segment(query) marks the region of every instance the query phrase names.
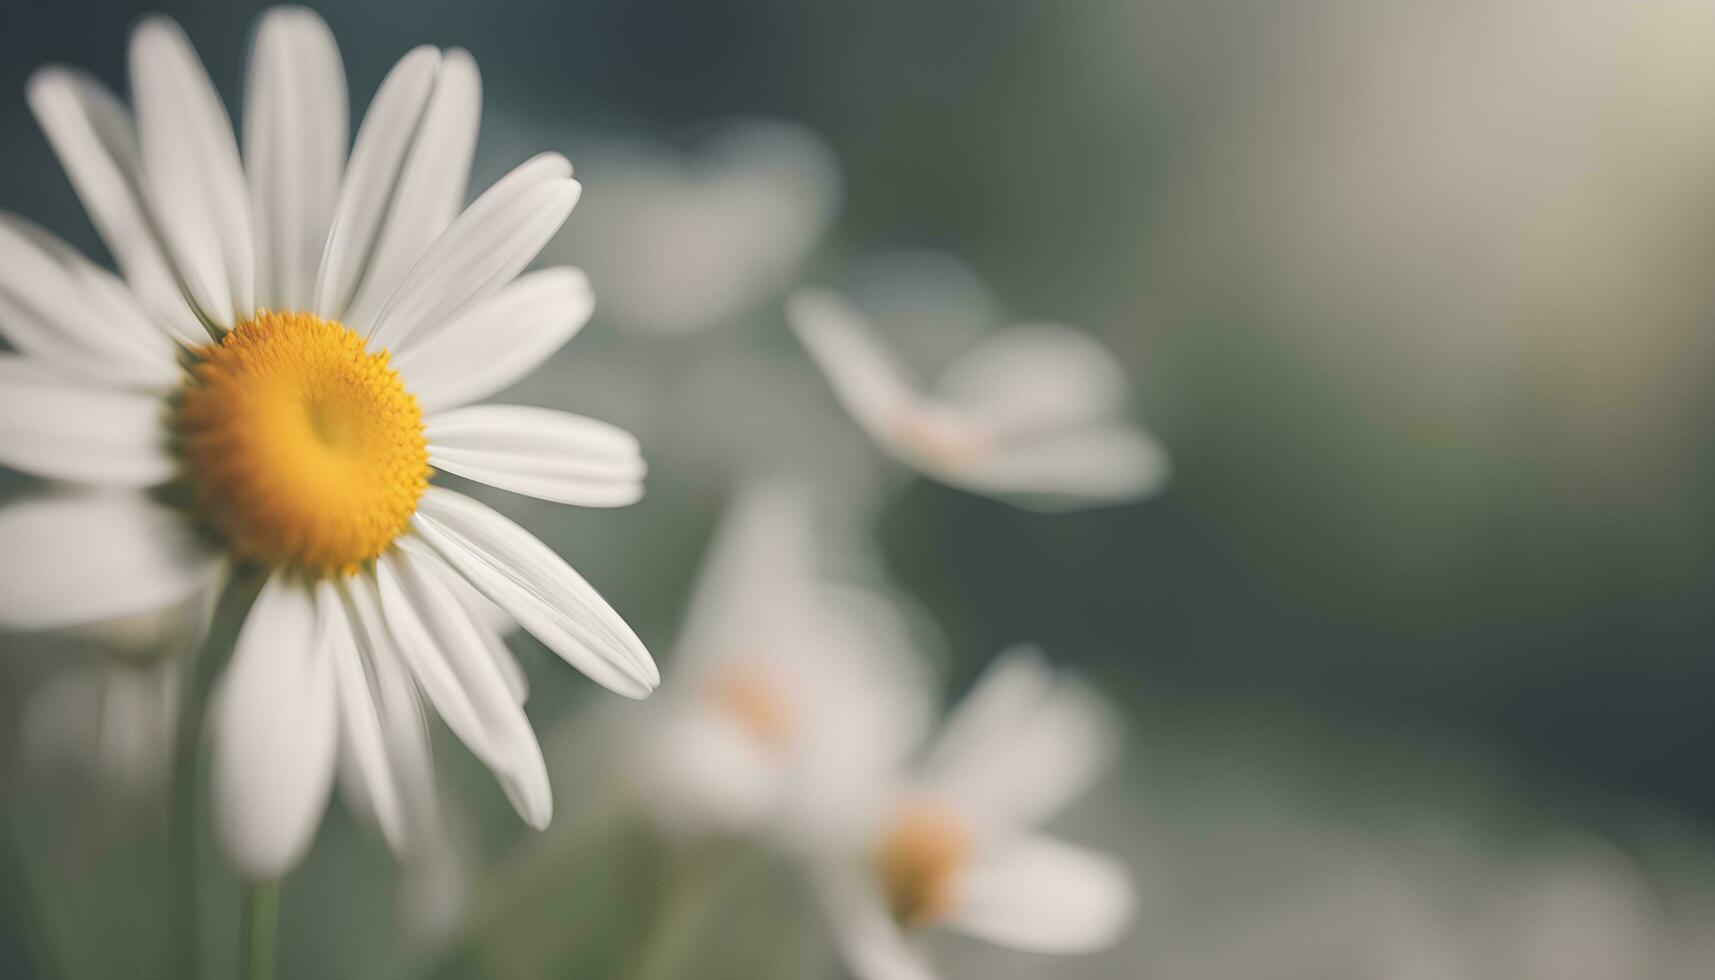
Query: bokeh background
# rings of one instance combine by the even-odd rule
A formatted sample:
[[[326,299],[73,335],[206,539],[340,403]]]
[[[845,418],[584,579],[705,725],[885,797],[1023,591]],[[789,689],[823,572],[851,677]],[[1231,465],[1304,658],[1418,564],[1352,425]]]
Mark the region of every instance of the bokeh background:
[[[479,188],[537,149],[564,151],[586,192],[551,257],[588,267],[599,302],[591,327],[509,397],[605,417],[638,432],[653,469],[644,502],[612,513],[488,497],[569,556],[661,654],[670,651],[698,558],[732,489],[749,470],[793,463],[872,509],[884,568],[931,622],[952,693],[1007,644],[1030,640],[1089,677],[1123,710],[1130,737],[1121,771],[1068,825],[1134,864],[1143,900],[1135,934],[1111,954],[1060,962],[953,945],[949,971],[962,976],[1452,976],[1473,957],[1487,976],[1706,976],[1715,966],[1715,656],[1715,453],[1715,5],[1697,0],[1399,0],[785,3],[640,0],[624,3],[430,2],[318,4],[339,42],[359,107],[400,53],[421,42],[468,47],[483,69],[485,115],[473,184]],[[1135,506],[1047,517],[903,477],[872,458],[790,336],[780,298],[798,281],[846,290],[927,371],[990,327],[1024,319],[1078,324],[1113,346],[1134,382],[1139,416],[1173,452],[1176,479],[1162,496]],[[69,729],[96,709],[63,678],[100,669],[103,640],[7,638],[0,683],[5,862],[0,869],[0,976],[153,976],[167,946],[159,813],[144,791],[117,801],[35,773],[44,713]],[[27,73],[47,61],[79,64],[122,90],[126,34],[141,13],[163,9],[181,21],[235,111],[255,3],[55,3],[0,9],[0,204],[103,254],[21,97]],[[412,941],[387,851],[337,806],[312,856],[286,889],[281,976],[391,976],[428,961],[452,975],[536,975],[464,938],[448,951]],[[477,865],[505,870],[532,846],[474,760],[449,749],[450,785]],[[525,637],[516,643],[534,684],[530,713],[546,740],[591,697],[591,686]],[[784,946],[767,918],[709,933]],[[210,934],[237,921],[211,869]],[[124,675],[133,701],[160,700],[152,681]],[[564,823],[578,786],[555,778]]]

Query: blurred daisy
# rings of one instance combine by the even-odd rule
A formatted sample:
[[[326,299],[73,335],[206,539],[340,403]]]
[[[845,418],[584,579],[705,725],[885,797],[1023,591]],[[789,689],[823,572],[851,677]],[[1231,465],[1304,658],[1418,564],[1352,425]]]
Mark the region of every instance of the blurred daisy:
[[[740,496],[725,519],[702,571],[678,648],[674,691],[652,706],[651,725],[634,739],[639,755],[625,766],[655,821],[672,833],[734,833],[821,825],[814,805],[833,794],[831,784],[886,770],[916,744],[927,728],[930,713],[928,672],[897,609],[876,594],[831,582],[820,564],[810,501],[801,485],[775,482],[754,484]]]
[[[788,286],[806,256],[823,237],[837,212],[841,190],[840,170],[832,153],[812,131],[786,122],[753,120],[726,124],[688,154],[645,142],[615,144],[590,152],[583,169],[601,184],[602,194],[587,204],[578,224],[550,250],[585,265],[602,289],[604,315],[620,325],[647,333],[682,336],[725,323],[750,311]]]
[[[832,385],[839,401],[877,445],[898,460],[943,483],[1039,509],[1071,509],[1139,499],[1162,487],[1168,472],[1167,458],[1157,443],[1123,418],[1128,398],[1125,376],[1109,352],[1085,334],[1057,325],[1015,326],[992,335],[966,352],[938,379],[929,394],[920,393],[859,312],[838,297],[823,291],[801,290],[793,296],[788,309],[795,330]]]
[[[859,797],[848,783],[837,811],[847,816],[847,847],[817,869],[818,886],[838,944],[853,971],[865,980],[904,980],[934,975],[912,938],[920,931],[937,926],[1021,950],[1069,953],[1095,950],[1116,941],[1130,918],[1134,900],[1128,873],[1116,860],[1060,841],[1033,830],[1085,791],[1115,751],[1117,741],[1108,712],[1090,691],[1052,673],[1035,653],[1015,650],[997,660],[950,719],[917,770],[878,800]]]
[[[153,800],[164,789],[178,723],[180,703],[193,653],[203,644],[215,596],[210,590],[158,610],[88,624],[42,638],[75,643],[96,653],[90,660],[54,675],[32,690],[19,718],[21,755],[33,774],[90,798],[98,811],[113,811],[127,817],[133,803]],[[56,649],[54,659],[63,662],[72,652]]]
[[[35,689],[19,717],[22,755],[33,773],[44,779],[69,782],[75,789],[91,794],[103,806],[153,798],[163,788],[168,770],[186,659],[174,657],[131,662],[104,656],[97,662],[57,674]]]
[[[467,405],[526,373],[579,329],[592,308],[585,276],[567,267],[518,276],[569,214],[581,191],[565,159],[548,153],[519,166],[460,213],[481,104],[477,67],[463,50],[414,49],[385,77],[347,155],[347,95],[339,55],[324,23],[309,11],[283,7],[262,16],[248,72],[242,150],[207,74],[178,26],[163,17],[146,18],[133,33],[130,58],[136,118],[87,74],[52,66],[29,80],[29,102],[125,276],[123,281],[21,219],[0,216],[0,327],[21,354],[0,359],[0,462],[44,477],[108,488],[106,492],[23,503],[0,513],[0,626],[42,630],[138,613],[183,601],[241,565],[267,570],[211,706],[213,815],[221,843],[242,872],[256,878],[280,875],[306,851],[341,762],[391,844],[407,840],[407,784],[429,765],[421,695],[497,777],[527,823],[545,826],[552,804],[540,748],[509,682],[493,623],[470,610],[467,585],[596,681],[632,698],[648,695],[659,675],[635,634],[573,569],[526,531],[472,498],[428,484],[435,469],[561,503],[614,507],[639,498],[644,467],[633,438],[605,423],[542,408]]]

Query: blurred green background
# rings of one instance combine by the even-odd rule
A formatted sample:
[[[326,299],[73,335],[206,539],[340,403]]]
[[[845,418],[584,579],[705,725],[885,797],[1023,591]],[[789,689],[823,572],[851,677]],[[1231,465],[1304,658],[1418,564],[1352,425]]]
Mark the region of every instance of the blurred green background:
[[[1086,835],[1135,861],[1146,896],[1137,940],[1110,957],[1063,968],[1114,977],[1168,958],[1151,935],[1223,898],[1237,855],[1312,855],[1308,840],[1363,838],[1503,863],[1564,830],[1592,836],[1659,884],[1664,868],[1701,888],[1715,806],[1713,534],[1715,342],[1715,8],[1688,0],[1453,0],[971,2],[431,2],[319,5],[340,43],[357,107],[399,55],[418,42],[467,47],[483,69],[485,115],[475,186],[541,148],[567,153],[587,187],[572,228],[605,191],[584,155],[619,137],[688,150],[726,119],[760,116],[798,122],[824,139],[843,173],[843,204],[796,279],[853,289],[873,255],[925,249],[957,255],[986,286],[1002,321],[1051,319],[1086,327],[1116,349],[1135,383],[1140,416],[1174,453],[1175,483],[1139,507],[1039,516],[919,481],[887,500],[878,526],[886,568],[944,632],[949,690],[957,691],[1005,644],[1028,639],[1091,676],[1125,711],[1133,739],[1121,779],[1078,817]],[[784,326],[777,289],[693,338],[643,337],[610,321],[598,274],[596,319],[518,398],[606,417],[639,432],[652,465],[648,497],[624,512],[591,512],[491,497],[574,561],[661,655],[669,652],[696,561],[737,475],[707,449],[711,412],[734,447],[768,394],[721,383],[723,358],[754,356],[782,381],[780,406],[833,410]],[[29,975],[44,942],[75,977],[159,957],[166,929],[149,810],[121,813],[143,841],[21,776],[14,723],[40,680],[85,653],[71,642],[28,640],[1,668],[10,867],[0,868],[0,975]],[[22,101],[25,77],[44,62],[72,62],[123,88],[125,38],[136,16],[159,8],[180,20],[234,109],[256,4],[59,2],[0,10],[0,202],[100,256],[100,245]],[[397,962],[391,858],[337,807],[311,859],[287,888],[282,976],[383,976]],[[523,832],[473,760],[447,751],[473,835],[504,869]],[[591,692],[526,638],[534,722],[546,735]],[[1072,975],[1028,957],[1019,975]],[[577,787],[556,783],[566,823]]]

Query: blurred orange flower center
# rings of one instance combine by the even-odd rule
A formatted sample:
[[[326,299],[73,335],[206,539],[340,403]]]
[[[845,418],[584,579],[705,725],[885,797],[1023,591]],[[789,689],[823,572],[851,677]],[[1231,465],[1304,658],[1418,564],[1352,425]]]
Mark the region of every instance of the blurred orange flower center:
[[[754,664],[733,664],[715,673],[708,686],[708,695],[758,741],[769,748],[782,748],[790,736],[793,725],[790,706],[775,680],[762,668]]]
[[[902,807],[882,836],[874,857],[892,914],[906,928],[922,928],[942,920],[953,910],[957,874],[971,856],[971,837],[965,823],[947,807],[927,802],[915,802]]]
[[[430,475],[421,409],[388,363],[387,352],[368,353],[362,339],[340,323],[305,313],[264,312],[237,326],[218,343],[201,348],[176,413],[175,425],[184,464],[198,505],[237,556],[276,567],[295,567],[323,574],[349,573],[380,555],[407,526]]]
[[[987,433],[963,419],[940,412],[919,409],[900,413],[892,423],[895,439],[911,453],[922,459],[945,466],[960,466],[977,462],[991,450],[991,443]]]

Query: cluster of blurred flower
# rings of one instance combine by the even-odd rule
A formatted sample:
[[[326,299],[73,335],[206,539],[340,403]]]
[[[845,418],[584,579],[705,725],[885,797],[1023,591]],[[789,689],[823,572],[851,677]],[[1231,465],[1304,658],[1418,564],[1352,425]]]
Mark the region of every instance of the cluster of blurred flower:
[[[437,789],[427,707],[491,770],[526,823],[547,828],[553,807],[548,767],[523,708],[530,684],[505,635],[521,627],[606,688],[645,698],[662,678],[630,627],[554,552],[475,498],[425,481],[434,470],[560,504],[619,507],[640,497],[643,466],[635,438],[613,426],[555,410],[468,404],[515,383],[581,328],[610,282],[613,321],[672,343],[775,307],[837,212],[838,169],[814,137],[785,124],[740,124],[710,140],[689,175],[616,151],[614,192],[592,221],[592,276],[568,266],[522,274],[578,202],[581,187],[557,153],[534,156],[461,211],[481,107],[477,66],[462,50],[415,49],[385,78],[346,155],[346,88],[331,34],[315,14],[285,7],[262,17],[250,65],[240,143],[188,39],[166,18],[146,19],[132,35],[132,112],[88,76],[55,66],[33,76],[28,101],[120,267],[121,279],[21,218],[0,223],[0,327],[19,352],[0,363],[0,461],[53,484],[0,512],[0,623],[14,630],[71,630],[111,652],[100,666],[46,682],[24,717],[28,755],[41,770],[90,774],[109,801],[156,795],[172,777],[175,825],[193,828],[205,714],[213,829],[235,871],[261,887],[290,873],[312,847],[333,786],[403,859],[403,903],[420,935],[458,933],[474,875]],[[578,730],[617,766],[609,785],[672,841],[745,838],[792,862],[851,970],[868,978],[931,976],[915,936],[938,926],[1027,950],[1082,952],[1112,943],[1131,916],[1132,888],[1122,865],[1038,830],[1090,785],[1117,750],[1113,719],[1096,695],[1025,648],[1003,654],[940,726],[921,631],[888,595],[829,573],[862,552],[870,494],[831,493],[792,455],[715,472],[714,490],[733,497],[670,666],[671,686],[645,710],[596,709]],[[1084,333],[1057,325],[1018,326],[980,339],[923,389],[856,308],[830,292],[798,291],[788,303],[792,326],[842,408],[884,456],[941,482],[1041,510],[1137,501],[1164,483],[1164,454],[1130,419],[1126,379],[1111,354]],[[739,444],[767,436],[739,425],[726,438]]]
[[[891,583],[877,543],[883,515],[914,476],[1042,514],[1144,501],[1167,483],[1167,454],[1136,422],[1125,370],[1089,332],[1049,322],[1004,326],[1003,304],[956,258],[930,251],[824,256],[843,199],[839,163],[817,136],[788,122],[726,121],[688,149],[626,136],[577,155],[588,199],[556,153],[529,158],[465,208],[483,99],[475,61],[461,50],[415,49],[386,77],[348,147],[347,93],[336,47],[315,14],[283,8],[259,25],[238,135],[183,33],[163,18],[139,26],[132,51],[132,110],[83,73],[47,67],[31,79],[29,102],[124,277],[115,276],[25,220],[0,215],[0,333],[17,353],[0,356],[0,463],[42,481],[0,512],[0,624],[78,662],[37,681],[17,724],[30,774],[69,787],[98,839],[132,833],[166,801],[171,823],[195,826],[181,793],[209,754],[209,817],[231,867],[250,882],[286,877],[313,851],[332,793],[398,857],[396,901],[415,950],[398,970],[432,975],[795,976],[837,963],[864,980],[963,975],[1117,975],[1108,960],[1032,958],[1142,945],[1128,967],[1164,977],[1692,978],[1707,965],[1711,874],[1663,888],[1618,851],[1580,836],[1536,858],[1491,858],[1459,831],[1370,837],[1304,830],[1265,793],[1204,802],[1162,824],[1172,806],[1130,809],[1107,837],[1127,841],[1125,861],[1048,831],[1122,756],[1121,717],[1091,686],[1030,645],[985,652],[986,667],[953,698],[933,614]],[[229,420],[278,408],[223,389],[221,344],[257,327],[303,334],[342,325],[410,399],[431,487],[404,469],[410,505],[372,542],[372,510],[347,523],[335,491],[375,489],[360,472],[292,482],[310,450],[270,446]],[[684,615],[660,671],[632,629],[558,554],[667,548],[695,522],[670,516],[656,537],[625,537],[519,501],[622,507],[643,495],[644,453],[678,505],[722,512],[688,595],[651,600]],[[477,833],[443,726],[491,773],[532,834],[493,855]],[[541,647],[631,701],[530,703]],[[565,133],[560,122],[496,105],[489,129],[521,156]],[[591,407],[626,429],[548,409],[470,404],[504,391],[526,402]],[[314,424],[373,449],[382,415]],[[1215,824],[1251,812],[1263,841]],[[1296,159],[1280,179],[1334,179]],[[758,941],[736,960],[728,928]],[[532,517],[540,541],[499,512]],[[592,318],[602,329],[557,354]],[[266,436],[298,438],[270,415]]]

